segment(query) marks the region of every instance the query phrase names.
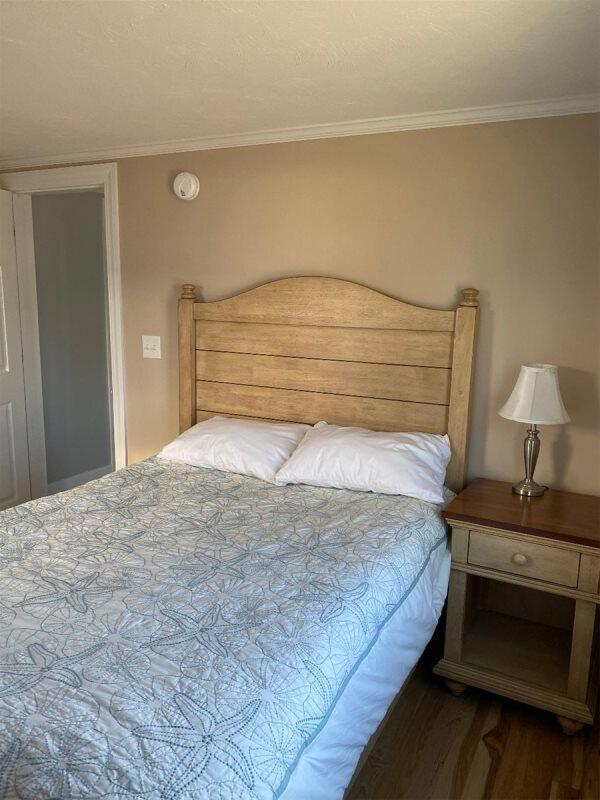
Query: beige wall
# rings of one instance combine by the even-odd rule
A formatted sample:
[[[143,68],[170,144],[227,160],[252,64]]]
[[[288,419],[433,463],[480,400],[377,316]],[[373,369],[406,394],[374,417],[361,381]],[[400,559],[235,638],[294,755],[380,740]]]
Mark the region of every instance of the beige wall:
[[[154,453],[177,433],[177,377],[176,302],[181,282],[196,282],[206,300],[216,299],[278,277],[299,274],[322,274],[353,279],[411,302],[441,308],[454,307],[461,287],[473,286],[481,290],[481,320],[474,391],[469,474],[511,479],[521,478],[523,426],[501,419],[496,412],[509,394],[521,363],[536,361],[557,363],[565,401],[573,420],[569,426],[544,428],[538,480],[581,492],[600,493],[599,347],[600,335],[599,256],[599,115],[588,115],[127,159],[119,163],[122,262],[124,289],[128,447],[131,462]],[[170,190],[173,176],[182,169],[199,174],[201,196],[191,204],[177,200]],[[140,338],[143,333],[163,336],[163,360],[142,360]]]

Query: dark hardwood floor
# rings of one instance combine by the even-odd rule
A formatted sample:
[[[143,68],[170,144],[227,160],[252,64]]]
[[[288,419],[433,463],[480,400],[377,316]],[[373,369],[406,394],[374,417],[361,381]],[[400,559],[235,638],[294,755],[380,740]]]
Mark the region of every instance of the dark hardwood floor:
[[[588,728],[572,737],[565,737],[553,715],[473,689],[457,699],[448,692],[442,680],[432,675],[428,664],[418,668],[352,789],[348,800],[516,800],[600,800],[600,727]]]

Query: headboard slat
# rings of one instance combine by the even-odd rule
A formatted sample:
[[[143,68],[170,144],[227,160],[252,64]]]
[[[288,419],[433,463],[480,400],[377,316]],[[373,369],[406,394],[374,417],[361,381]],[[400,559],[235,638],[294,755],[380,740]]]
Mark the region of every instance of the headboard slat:
[[[389,330],[340,327],[305,326],[295,325],[203,321],[196,324],[196,348],[202,350],[338,360],[451,368],[453,332]]]
[[[445,433],[447,429],[448,406],[429,404],[302,391],[242,385],[233,383],[226,384],[197,380],[197,408],[251,417],[264,418],[270,417],[281,420],[302,422],[313,424],[321,420],[340,425],[357,425],[360,419],[362,427],[378,430],[397,430]]]
[[[315,359],[310,358],[270,356],[196,350],[196,374],[206,380],[216,382],[231,383],[231,376],[235,376],[235,382],[248,385],[287,389],[306,390],[336,394],[447,405],[449,401],[450,373],[449,369]]]

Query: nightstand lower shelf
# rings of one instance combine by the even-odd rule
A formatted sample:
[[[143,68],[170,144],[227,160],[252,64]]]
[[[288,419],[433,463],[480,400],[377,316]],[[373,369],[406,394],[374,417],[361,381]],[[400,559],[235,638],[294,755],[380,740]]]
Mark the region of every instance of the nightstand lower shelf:
[[[565,694],[567,690],[571,643],[571,632],[494,611],[477,609],[464,637],[462,663],[500,673],[505,676],[553,692]]]
[[[532,705],[554,713],[561,717],[592,725],[594,718],[595,697],[585,703],[568,698],[563,694],[551,691],[515,678],[511,678],[494,670],[451,661],[443,658],[434,668],[435,673],[451,681],[489,691],[514,700]]]
[[[515,700],[529,703],[563,716],[587,723],[593,722],[593,706],[594,698],[590,696],[590,704],[567,697],[572,640],[571,630],[556,627],[481,608],[474,608],[464,633],[460,663],[447,658],[439,662],[433,671],[449,680],[474,686],[497,693]]]
[[[597,684],[594,658],[597,622],[594,603],[565,596],[549,595],[540,589],[506,583],[500,573],[493,578],[470,574],[463,569],[454,567],[451,572],[444,658],[437,665],[433,671],[449,680],[449,687],[455,694],[470,685],[554,712],[566,732],[573,732],[584,724],[593,724],[596,702]]]

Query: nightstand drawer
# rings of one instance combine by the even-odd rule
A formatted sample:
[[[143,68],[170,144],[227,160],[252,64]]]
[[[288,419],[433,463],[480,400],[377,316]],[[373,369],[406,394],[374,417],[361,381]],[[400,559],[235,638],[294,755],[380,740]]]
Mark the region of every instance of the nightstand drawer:
[[[576,587],[578,579],[580,554],[570,550],[521,541],[505,536],[471,530],[469,538],[468,563],[508,573],[533,578],[570,587]]]

